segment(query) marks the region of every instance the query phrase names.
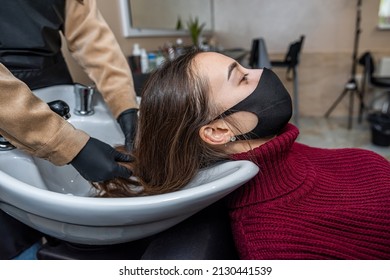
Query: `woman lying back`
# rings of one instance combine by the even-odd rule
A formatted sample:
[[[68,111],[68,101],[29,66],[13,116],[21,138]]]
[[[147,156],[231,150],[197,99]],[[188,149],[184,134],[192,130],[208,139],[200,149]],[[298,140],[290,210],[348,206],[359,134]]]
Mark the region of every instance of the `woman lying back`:
[[[187,184],[201,168],[214,164],[222,160],[251,160],[261,168],[258,174],[226,199],[229,208],[233,233],[240,257],[246,259],[390,259],[390,162],[373,152],[357,149],[321,149],[300,144],[295,141],[299,133],[296,127],[288,123],[292,113],[291,97],[277,76],[269,69],[246,69],[232,59],[217,53],[193,51],[188,53],[165,65],[152,75],[143,92],[133,165],[134,180],[111,181],[97,186],[104,196],[126,196],[158,194],[178,190]]]

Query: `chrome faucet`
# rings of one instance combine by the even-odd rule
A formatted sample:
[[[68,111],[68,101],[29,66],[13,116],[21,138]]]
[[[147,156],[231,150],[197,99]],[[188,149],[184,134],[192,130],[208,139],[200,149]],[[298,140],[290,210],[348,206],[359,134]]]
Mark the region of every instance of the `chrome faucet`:
[[[75,101],[76,99],[74,112],[76,115],[85,116],[89,116],[94,114],[93,104],[93,93],[94,95],[96,89],[95,86],[86,86],[79,84],[75,84],[74,90],[75,94]]]

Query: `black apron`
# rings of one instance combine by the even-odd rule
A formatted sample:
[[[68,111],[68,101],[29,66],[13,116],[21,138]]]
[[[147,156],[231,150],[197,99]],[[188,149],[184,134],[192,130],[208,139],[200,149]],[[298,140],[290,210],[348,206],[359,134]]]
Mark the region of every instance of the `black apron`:
[[[69,84],[73,83],[66,64],[61,53],[61,40],[60,31],[63,31],[65,11],[65,0],[0,0],[0,63],[4,64],[15,76],[26,83],[32,90],[44,87],[61,84]],[[13,218],[4,212],[0,210],[0,259],[9,259],[13,258],[39,240],[43,234],[27,226]]]
[[[48,86],[73,83],[67,66],[61,52],[61,38],[60,31],[63,31],[65,18],[65,0],[38,0],[34,1],[28,0],[0,0],[0,63],[4,64],[15,76],[26,83],[32,90]]]

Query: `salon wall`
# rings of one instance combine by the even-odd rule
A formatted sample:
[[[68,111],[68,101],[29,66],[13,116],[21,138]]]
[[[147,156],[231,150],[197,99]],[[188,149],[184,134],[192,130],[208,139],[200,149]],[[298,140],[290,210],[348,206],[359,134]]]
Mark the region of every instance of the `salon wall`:
[[[220,47],[229,48],[239,47],[249,49],[253,38],[262,36],[266,42],[268,51],[272,59],[283,58],[289,43],[299,38],[301,34],[306,35],[299,69],[299,91],[300,111],[301,115],[310,116],[323,116],[327,109],[340,94],[350,76],[355,32],[356,10],[357,0],[329,0],[325,1],[317,0],[245,0],[241,1],[231,0],[214,0],[215,34],[213,39]],[[376,58],[386,55],[390,56],[390,32],[376,29],[379,0],[362,0],[361,29],[359,45],[359,55],[367,50],[372,51]],[[100,9],[117,38],[125,55],[131,54],[132,45],[136,42],[148,50],[154,50],[168,41],[174,42],[176,38],[157,37],[151,38],[124,38],[122,34],[118,1],[97,0]],[[67,54],[67,59],[70,65],[72,74],[76,81],[83,83],[91,82]],[[343,116],[348,114],[348,97],[333,111],[332,116]],[[292,93],[292,83],[284,79],[286,70],[274,68],[283,80]],[[185,42],[189,42],[189,38],[184,38]]]

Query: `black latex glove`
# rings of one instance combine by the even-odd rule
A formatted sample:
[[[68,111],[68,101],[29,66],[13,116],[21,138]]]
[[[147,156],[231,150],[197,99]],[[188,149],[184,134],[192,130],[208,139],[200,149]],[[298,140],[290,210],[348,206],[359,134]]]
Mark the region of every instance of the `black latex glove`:
[[[125,138],[125,146],[127,151],[132,151],[134,146],[134,140],[136,132],[138,119],[138,114],[137,116],[138,109],[132,108],[134,109],[128,109],[122,112],[117,119],[118,122],[124,134]]]
[[[91,137],[80,152],[70,163],[86,180],[94,182],[99,182],[119,177],[128,178],[133,174],[130,170],[118,164],[118,162],[128,162],[132,161],[131,156],[119,152],[109,145],[97,139]]]

